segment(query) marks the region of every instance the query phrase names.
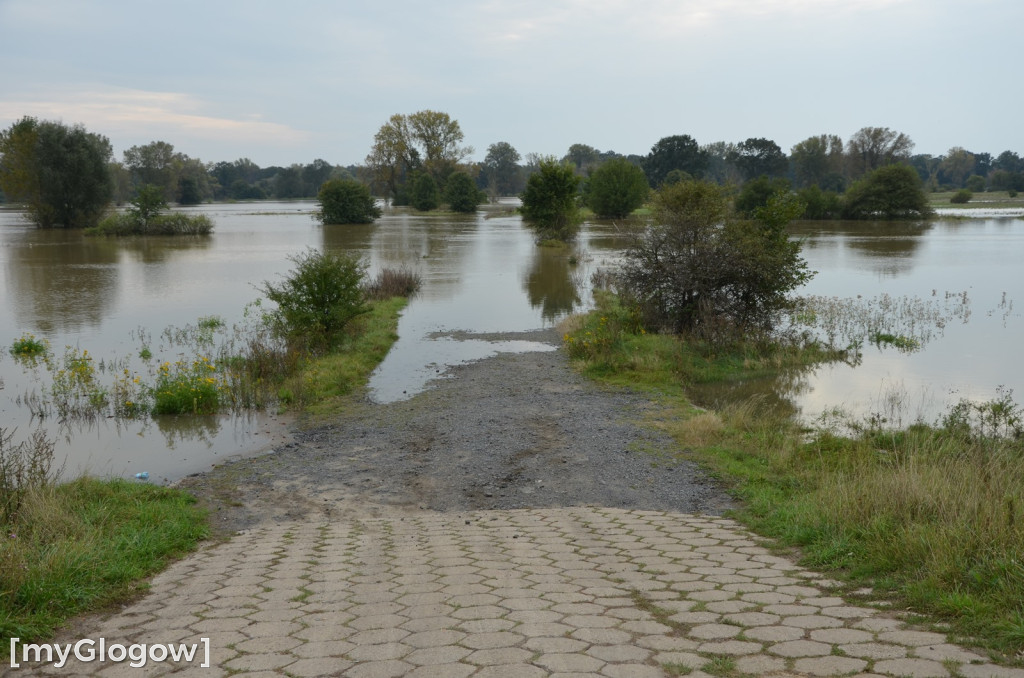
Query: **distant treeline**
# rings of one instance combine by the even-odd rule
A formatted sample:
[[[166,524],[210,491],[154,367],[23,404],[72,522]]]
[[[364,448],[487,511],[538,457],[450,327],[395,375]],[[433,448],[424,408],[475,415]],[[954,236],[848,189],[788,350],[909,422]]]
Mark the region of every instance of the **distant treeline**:
[[[93,226],[111,201],[121,206],[134,198],[142,186],[157,186],[169,203],[196,204],[210,201],[315,198],[321,186],[330,179],[355,179],[369,186],[374,194],[397,204],[411,204],[416,182],[428,176],[443,196],[449,176],[465,174],[492,198],[521,194],[530,175],[552,157],[531,153],[522,155],[508,142],[491,143],[482,162],[468,159],[474,149],[464,145],[460,124],[445,113],[427,110],[408,115],[393,115],[379,130],[362,165],[337,166],[318,158],[309,163],[262,168],[247,158],[211,163],[177,152],[169,142],[157,141],[125,150],[121,160],[114,159],[109,140],[78,126],[26,117],[0,133],[0,192],[0,199],[26,203],[39,225]],[[953,146],[945,155],[912,154],[914,142],[905,134],[882,127],[864,127],[845,140],[834,134],[820,134],[795,144],[787,154],[770,138],[750,138],[737,143],[720,141],[702,145],[686,134],[663,137],[644,155],[602,151],[583,143],[572,144],[559,160],[575,169],[585,194],[589,176],[609,159],[624,159],[641,168],[652,190],[681,179],[701,179],[759,194],[788,190],[800,193],[809,206],[808,217],[835,215],[836,198],[880,167],[896,164],[913,167],[924,191],[967,189],[975,193],[987,191],[1024,191],[1024,158],[1008,149],[997,156]],[[83,196],[76,205],[66,205],[66,195]]]

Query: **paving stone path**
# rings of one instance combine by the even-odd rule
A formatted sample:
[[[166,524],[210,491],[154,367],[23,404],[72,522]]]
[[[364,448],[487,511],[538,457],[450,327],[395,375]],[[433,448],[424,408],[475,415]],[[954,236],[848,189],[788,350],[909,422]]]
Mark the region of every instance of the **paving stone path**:
[[[209,637],[211,668],[165,662],[132,669],[127,663],[70,663],[60,669],[25,665],[11,675],[113,676],[342,676],[354,678],[537,678],[546,677],[661,678],[665,676],[911,676],[917,678],[1024,678],[1024,670],[997,667],[979,655],[950,644],[942,634],[912,630],[875,607],[855,604],[833,594],[835,583],[771,553],[734,522],[720,517],[617,509],[577,507],[456,513],[397,511],[367,520],[329,522],[313,521],[264,525],[178,562],[154,579],[150,593],[134,604],[75,633],[117,644],[194,642]]]

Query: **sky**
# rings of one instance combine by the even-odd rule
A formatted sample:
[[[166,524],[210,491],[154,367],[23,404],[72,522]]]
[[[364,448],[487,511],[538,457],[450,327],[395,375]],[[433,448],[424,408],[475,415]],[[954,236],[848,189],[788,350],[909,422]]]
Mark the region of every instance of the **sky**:
[[[1023,3],[1019,0],[491,0],[297,0],[269,2],[262,0],[0,0],[0,130],[25,116],[81,125],[110,139],[117,159],[130,147],[160,140],[205,163],[248,158],[260,166],[306,164],[319,157],[335,165],[363,164],[376,132],[391,116],[429,109],[445,112],[458,121],[476,160],[482,160],[491,144],[508,141],[520,152],[561,156],[576,142],[624,154],[646,155],[661,137],[686,133],[702,144],[762,137],[775,141],[786,152],[810,135],[835,134],[846,140],[862,127],[885,127],[907,134],[915,143],[914,152],[941,156],[954,146],[996,155],[1008,149],[1024,156]]]

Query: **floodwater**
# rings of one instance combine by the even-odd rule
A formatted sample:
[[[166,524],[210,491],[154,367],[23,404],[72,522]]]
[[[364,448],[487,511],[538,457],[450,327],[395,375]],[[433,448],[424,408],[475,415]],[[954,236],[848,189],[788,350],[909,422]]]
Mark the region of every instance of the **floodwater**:
[[[553,350],[551,345],[528,340],[492,340],[487,334],[545,329],[589,302],[582,281],[602,257],[573,258],[590,246],[585,234],[576,250],[540,249],[509,205],[491,207],[469,217],[412,215],[391,210],[374,225],[322,226],[312,218],[314,202],[218,204],[189,208],[209,215],[216,224],[211,237],[89,239],[79,232],[43,231],[26,224],[17,212],[0,210],[0,265],[3,269],[0,310],[0,426],[15,434],[14,442],[25,440],[32,429],[41,425],[57,440],[56,459],[66,465],[65,478],[83,473],[130,477],[145,471],[152,481],[172,481],[237,456],[263,451],[288,442],[286,422],[271,412],[210,416],[163,416],[133,420],[106,418],[62,422],[53,414],[40,420],[26,403],[49,396],[47,370],[15,360],[7,349],[26,332],[48,340],[57,359],[69,348],[88,351],[94,365],[109,367],[99,378],[113,379],[124,366],[141,375],[165,361],[190,360],[196,355],[171,342],[165,329],[195,325],[201,317],[219,316],[227,329],[245,320],[246,306],[261,296],[257,288],[265,281],[276,281],[294,266],[288,257],[310,248],[359,253],[364,257],[371,275],[383,267],[408,267],[421,273],[424,288],[400,318],[400,340],[370,383],[370,398],[382,402],[410,397],[434,379],[445,377],[450,366],[505,351]],[[148,362],[138,357],[144,346],[153,352]]]
[[[624,243],[613,224],[585,224],[577,244],[570,250],[540,248],[508,205],[491,207],[466,217],[418,215],[389,210],[375,225],[323,227],[312,219],[313,202],[219,204],[189,208],[211,216],[215,233],[205,238],[86,238],[79,232],[41,231],[23,222],[17,212],[0,210],[0,348],[0,426],[22,441],[34,427],[43,426],[57,439],[57,456],[69,477],[83,472],[128,477],[145,470],[154,482],[171,481],[228,459],[288,443],[286,421],[271,413],[60,422],[54,415],[38,420],[26,403],[46,396],[49,386],[39,370],[14,359],[7,349],[26,332],[49,341],[57,358],[69,347],[88,351],[94,363],[145,372],[147,365],[193,357],[171,341],[164,328],[195,324],[200,317],[218,316],[228,328],[244,320],[246,306],[261,296],[256,287],[287,273],[293,264],[288,257],[309,248],[360,253],[372,274],[383,267],[409,267],[421,273],[424,286],[399,319],[399,340],[371,380],[368,396],[380,403],[407,398],[447,375],[450,366],[505,351],[551,350],[550,346],[525,337],[513,340],[494,334],[549,328],[571,313],[590,306],[589,279],[593,270],[613,264]],[[749,382],[698,394],[708,404],[758,393],[808,420],[836,406],[865,415],[898,399],[928,421],[962,397],[993,399],[1001,386],[1024,393],[1024,363],[1016,355],[1024,337],[1020,310],[1024,301],[1024,219],[992,216],[968,220],[939,220],[925,225],[880,223],[812,223],[795,225],[793,235],[804,240],[804,256],[818,274],[803,292],[828,297],[916,296],[928,301],[967,293],[970,316],[950,321],[918,351],[910,353],[866,344],[858,366],[832,365],[770,382]],[[138,357],[144,345],[154,353],[149,363]]]

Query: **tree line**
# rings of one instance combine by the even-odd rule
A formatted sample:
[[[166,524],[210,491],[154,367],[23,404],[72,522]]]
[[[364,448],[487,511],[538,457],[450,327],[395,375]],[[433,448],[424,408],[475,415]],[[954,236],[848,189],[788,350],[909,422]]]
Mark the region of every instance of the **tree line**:
[[[912,154],[914,143],[906,134],[883,127],[863,127],[845,141],[836,134],[814,135],[794,145],[787,154],[770,138],[750,138],[737,143],[720,141],[702,145],[687,133],[659,139],[646,155],[625,155],[575,142],[561,158],[529,153],[523,155],[508,142],[491,143],[480,163],[470,160],[474,148],[465,145],[460,123],[444,112],[425,110],[410,114],[396,114],[382,124],[362,165],[337,166],[318,158],[307,164],[261,167],[247,158],[209,163],[177,151],[165,140],[126,149],[121,160],[114,158],[109,140],[80,126],[25,117],[0,132],[0,199],[25,203],[31,218],[41,226],[93,226],[112,202],[119,205],[131,201],[143,186],[157,186],[168,203],[191,204],[222,200],[315,198],[328,181],[358,181],[389,203],[427,210],[446,204],[455,210],[471,211],[486,197],[520,195],[544,162],[554,160],[571,168],[580,179],[577,188],[580,199],[600,215],[618,216],[650,190],[685,179],[697,179],[736,189],[737,207],[748,211],[765,204],[768,194],[796,191],[807,205],[806,218],[855,217],[857,212],[844,206],[852,192],[854,197],[872,192],[864,179],[886,165],[909,167],[924,191],[967,189],[974,191],[1024,191],[1024,158],[1009,149],[995,156],[954,146],[943,156]]]

